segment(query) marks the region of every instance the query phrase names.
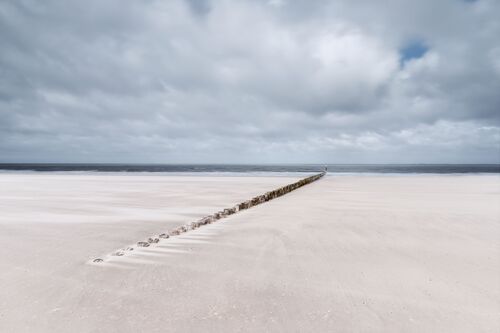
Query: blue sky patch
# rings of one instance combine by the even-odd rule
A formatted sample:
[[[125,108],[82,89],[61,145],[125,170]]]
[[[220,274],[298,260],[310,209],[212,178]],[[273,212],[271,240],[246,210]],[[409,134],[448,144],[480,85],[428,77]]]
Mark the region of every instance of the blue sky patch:
[[[416,59],[420,58],[425,55],[425,54],[429,49],[423,42],[419,41],[413,41],[405,46],[401,49],[400,50],[400,62],[402,66],[405,62],[406,62],[412,59]]]

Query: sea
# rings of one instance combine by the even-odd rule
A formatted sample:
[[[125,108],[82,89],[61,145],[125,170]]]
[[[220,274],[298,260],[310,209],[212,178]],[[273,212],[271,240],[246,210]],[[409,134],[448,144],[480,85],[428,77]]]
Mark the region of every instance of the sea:
[[[320,172],[326,169],[329,175],[370,174],[495,174],[500,173],[500,164],[252,164],[245,165],[241,164],[95,164],[73,163],[0,163],[0,173],[10,172],[29,173],[96,173],[134,173],[189,174],[252,175],[277,175],[302,174]]]

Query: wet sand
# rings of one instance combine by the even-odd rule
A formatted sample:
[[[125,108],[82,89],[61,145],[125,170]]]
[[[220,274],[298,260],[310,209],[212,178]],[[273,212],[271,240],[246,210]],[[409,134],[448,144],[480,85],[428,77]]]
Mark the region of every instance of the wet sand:
[[[3,248],[0,263],[0,332],[214,332],[261,331],[294,332],[324,331],[335,332],[358,331],[401,332],[496,332],[500,328],[500,176],[362,176],[328,177],[274,200],[212,224],[100,265],[88,264],[88,260],[178,225],[296,180],[282,177],[205,177],[46,175],[4,175],[0,176],[0,242]]]

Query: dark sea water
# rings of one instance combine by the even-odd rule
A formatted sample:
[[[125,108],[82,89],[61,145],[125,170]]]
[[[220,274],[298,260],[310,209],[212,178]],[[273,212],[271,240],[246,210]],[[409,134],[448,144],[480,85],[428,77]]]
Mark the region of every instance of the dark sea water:
[[[262,165],[258,165],[188,164],[30,164],[0,163],[0,171],[63,172],[129,172],[196,173],[297,173],[320,172],[327,166],[329,173],[392,173],[415,174],[429,173],[446,174],[485,173],[500,173],[500,164],[344,164],[316,165],[312,164]]]

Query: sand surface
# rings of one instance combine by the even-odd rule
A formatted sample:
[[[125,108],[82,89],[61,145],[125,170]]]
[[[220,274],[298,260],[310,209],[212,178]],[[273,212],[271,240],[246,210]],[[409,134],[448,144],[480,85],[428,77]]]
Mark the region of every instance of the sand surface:
[[[500,332],[500,176],[364,176],[328,177],[277,199],[144,250],[97,265],[87,263],[90,259],[249,198],[297,179],[278,177],[195,177],[1,174],[0,182],[0,332],[260,332]]]

